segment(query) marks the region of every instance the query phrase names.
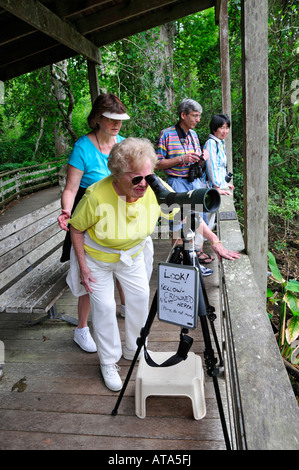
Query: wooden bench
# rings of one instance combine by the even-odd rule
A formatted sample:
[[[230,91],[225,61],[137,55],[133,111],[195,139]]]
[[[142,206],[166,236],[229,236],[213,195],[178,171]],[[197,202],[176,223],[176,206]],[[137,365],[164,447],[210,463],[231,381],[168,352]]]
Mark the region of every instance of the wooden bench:
[[[69,262],[60,263],[61,249],[65,236],[65,232],[61,230],[57,222],[57,218],[60,212],[60,200],[57,200],[16,220],[0,227],[0,312],[14,313],[45,314],[53,318],[56,314],[55,303],[67,288],[66,275],[69,268]],[[60,317],[67,321],[68,319]]]

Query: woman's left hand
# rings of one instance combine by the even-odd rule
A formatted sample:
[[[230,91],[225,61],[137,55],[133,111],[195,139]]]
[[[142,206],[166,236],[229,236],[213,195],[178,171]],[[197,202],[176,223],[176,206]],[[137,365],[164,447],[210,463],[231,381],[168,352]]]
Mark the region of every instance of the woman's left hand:
[[[59,225],[61,229],[66,230],[64,231],[69,231],[68,225],[68,221],[70,218],[70,211],[62,209],[61,213],[57,219]]]
[[[231,191],[223,189],[218,189],[219,194],[222,195],[232,195]]]
[[[211,246],[220,261],[223,258],[230,260],[232,260],[239,259],[241,256],[240,252],[228,250],[220,243],[216,243],[218,244],[212,244]]]
[[[201,156],[201,158],[205,160],[206,161],[209,157],[209,153],[207,149],[203,149]]]

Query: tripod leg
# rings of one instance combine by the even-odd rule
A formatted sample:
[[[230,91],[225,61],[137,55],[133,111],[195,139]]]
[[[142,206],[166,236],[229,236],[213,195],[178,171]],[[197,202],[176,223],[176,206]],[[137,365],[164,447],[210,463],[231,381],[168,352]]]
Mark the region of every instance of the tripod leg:
[[[214,322],[216,318],[216,315],[212,312],[208,312],[208,314],[207,314],[210,324],[216,347],[219,360],[219,366],[222,367],[224,363],[223,362],[222,354],[219,343],[215,327]],[[209,306],[208,309],[209,311]]]
[[[141,329],[140,336],[137,340],[137,349],[134,357],[131,364],[127,375],[119,396],[115,406],[111,413],[114,417],[117,415],[119,406],[133,371],[136,362],[142,347],[145,345],[146,337],[148,336],[149,332],[157,311],[157,292],[156,290],[151,306],[147,320],[144,327]]]
[[[214,323],[213,323],[217,317],[216,316],[214,307],[212,307],[209,303],[209,302],[204,282],[203,277],[200,270],[200,264],[197,257],[195,261],[197,266],[199,270],[199,274],[201,289],[203,296],[206,310],[207,314],[210,324],[215,343],[219,359],[219,365],[223,367],[223,362],[221,350],[218,339]]]
[[[208,375],[212,377],[217,376],[219,371],[216,367],[217,359],[214,354],[214,352],[211,341],[209,331],[207,320],[207,316],[205,315],[200,315],[200,319],[203,336],[205,345],[205,349],[204,354],[207,371]]]
[[[222,404],[221,396],[217,377],[214,376],[213,379],[214,388],[217,401],[220,418],[222,424],[222,428],[227,450],[231,450],[231,446],[229,438],[229,436],[226,424],[225,416]]]
[[[217,360],[214,354],[211,341],[207,318],[209,318],[215,342],[220,359],[221,364],[222,362],[222,357],[215,328],[213,322],[216,316],[210,312],[212,308],[209,304],[207,295],[203,279],[200,268],[200,265],[197,257],[195,257],[195,265],[198,267],[200,279],[199,288],[199,300],[198,315],[200,319],[201,325],[205,346],[204,356],[208,374],[213,380],[214,387],[217,403],[227,450],[231,450],[231,449],[222,402],[217,376],[219,372],[218,368],[216,368]],[[186,249],[181,250],[182,256],[177,258],[182,264],[191,265],[193,264],[189,254]]]
[[[205,346],[205,350],[204,355],[207,369],[207,373],[213,380],[214,387],[218,408],[222,426],[224,437],[226,444],[227,449],[230,450],[230,445],[224,412],[223,407],[222,401],[219,389],[218,379],[217,376],[219,371],[216,367],[217,360],[214,354],[210,337],[208,325],[206,316],[200,316],[202,331],[204,339]]]

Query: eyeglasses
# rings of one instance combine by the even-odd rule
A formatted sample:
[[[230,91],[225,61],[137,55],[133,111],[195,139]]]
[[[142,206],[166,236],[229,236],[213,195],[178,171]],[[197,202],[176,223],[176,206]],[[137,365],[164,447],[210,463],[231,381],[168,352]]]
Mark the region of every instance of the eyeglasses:
[[[194,118],[199,120],[200,122],[201,118],[201,114],[197,113],[189,113],[189,117],[190,116]]]
[[[131,182],[134,186],[137,185],[144,179],[146,180],[147,177],[151,175],[148,175],[144,177],[140,175],[141,176],[136,176],[132,178],[131,177]]]

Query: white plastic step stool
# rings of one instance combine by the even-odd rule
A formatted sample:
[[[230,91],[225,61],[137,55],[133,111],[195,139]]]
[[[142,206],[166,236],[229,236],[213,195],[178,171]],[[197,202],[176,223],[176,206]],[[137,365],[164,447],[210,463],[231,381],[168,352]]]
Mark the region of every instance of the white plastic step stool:
[[[201,357],[191,352],[186,359],[175,365],[167,367],[152,367],[148,365],[143,356],[139,362],[136,378],[135,393],[135,413],[140,418],[145,418],[146,414],[146,398],[151,395],[184,396],[188,396],[192,401],[194,419],[198,420],[203,418],[206,413],[206,408],[204,392],[204,373],[203,371]],[[159,365],[176,353],[172,352],[150,352],[151,358]]]

